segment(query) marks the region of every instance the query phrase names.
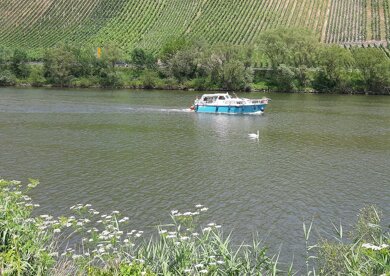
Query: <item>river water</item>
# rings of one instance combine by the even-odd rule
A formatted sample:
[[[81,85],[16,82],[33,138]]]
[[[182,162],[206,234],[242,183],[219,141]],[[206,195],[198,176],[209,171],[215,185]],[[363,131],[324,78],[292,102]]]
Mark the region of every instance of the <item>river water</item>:
[[[90,203],[101,212],[118,210],[130,217],[130,227],[147,231],[162,223],[170,222],[169,213],[171,209],[190,210],[197,203],[209,207],[206,220],[222,224],[225,232],[231,232],[235,241],[249,241],[256,232],[275,253],[281,247],[282,259],[288,262],[294,257],[296,262],[302,262],[304,247],[302,223],[313,219],[316,234],[331,235],[331,223],[342,222],[346,229],[355,221],[358,210],[366,204],[377,204],[388,218],[390,207],[390,97],[374,96],[307,95],[297,94],[265,94],[273,100],[262,116],[198,114],[186,110],[200,92],[165,91],[17,89],[2,88],[0,92],[0,177],[25,181],[28,177],[37,178],[42,182],[32,194],[35,201],[40,203],[39,212],[57,215],[69,213],[69,207],[77,203]],[[248,133],[260,132],[259,142],[248,139]],[[263,97],[262,93],[250,93],[245,97]]]

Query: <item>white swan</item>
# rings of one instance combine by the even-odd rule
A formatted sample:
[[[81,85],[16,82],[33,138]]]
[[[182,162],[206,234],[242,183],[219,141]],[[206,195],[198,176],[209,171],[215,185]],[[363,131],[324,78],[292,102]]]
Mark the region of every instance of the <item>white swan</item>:
[[[259,139],[259,130],[257,130],[257,135],[256,133],[252,133],[248,134],[249,138],[252,139]]]

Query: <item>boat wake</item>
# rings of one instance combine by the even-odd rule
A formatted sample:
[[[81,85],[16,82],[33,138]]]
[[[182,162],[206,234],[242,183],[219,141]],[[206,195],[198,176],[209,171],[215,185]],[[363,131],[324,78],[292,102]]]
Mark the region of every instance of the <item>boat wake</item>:
[[[192,112],[194,111],[189,108],[182,109],[176,108],[163,108],[145,107],[134,107],[130,108],[127,108],[127,110],[129,110],[133,112],[149,112],[166,113],[187,113]]]

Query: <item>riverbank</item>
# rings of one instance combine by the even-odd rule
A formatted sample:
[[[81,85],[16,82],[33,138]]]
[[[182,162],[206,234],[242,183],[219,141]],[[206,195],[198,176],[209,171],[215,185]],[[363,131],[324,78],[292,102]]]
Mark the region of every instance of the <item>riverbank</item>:
[[[33,216],[33,211],[40,208],[39,204],[33,202],[28,193],[40,183],[32,178],[26,186],[17,181],[9,181],[2,179],[0,183],[0,226],[0,236],[0,272],[6,275],[27,273],[45,275],[166,275],[250,275],[265,274],[270,275],[299,273],[304,274],[317,273],[321,275],[333,275],[337,273],[359,275],[387,275],[390,271],[390,239],[389,232],[380,226],[381,214],[374,206],[367,206],[360,210],[357,221],[350,235],[351,242],[346,241],[341,225],[335,227],[337,237],[334,241],[320,240],[313,244],[309,241],[313,223],[303,223],[303,232],[306,242],[306,271],[294,271],[293,264],[287,266],[278,262],[278,255],[269,256],[266,249],[256,240],[252,244],[236,246],[223,233],[221,226],[213,222],[206,223],[201,218],[208,208],[199,204],[183,212],[171,210],[172,223],[156,227],[157,234],[154,238],[144,237],[143,230],[133,230],[126,232],[126,225],[131,224],[131,219],[114,210],[108,214],[101,214],[89,204],[77,204],[69,208],[75,214],[68,217],[63,216],[55,218],[48,214]]]
[[[146,86],[142,84],[138,80],[124,85],[112,87],[107,87],[84,82],[82,83],[77,80],[72,84],[60,87],[52,84],[43,84],[29,83],[19,80],[14,84],[6,85],[1,87],[30,88],[44,88],[77,89],[93,88],[98,89],[113,89],[118,90],[122,89],[145,90],[145,91],[152,90],[163,90],[186,91],[222,92],[231,92],[230,90],[219,88],[207,88],[199,89],[190,83],[184,84],[161,84],[164,81],[158,81],[161,83],[152,87],[150,86]],[[351,90],[332,92],[333,91],[323,92],[308,88],[301,90],[289,90],[291,91],[280,90],[276,87],[268,87],[263,84],[258,85],[254,84],[253,87],[249,87],[243,92],[274,93],[286,93],[309,94],[329,94],[352,95],[390,95],[390,89],[382,92],[372,91],[357,91]]]
[[[210,45],[201,41],[187,41],[183,38],[174,38],[157,53],[138,48],[127,51],[111,44],[101,47],[97,55],[93,46],[62,44],[44,50],[39,60],[32,61],[27,52],[21,49],[0,49],[3,54],[0,58],[0,86],[9,86],[26,84],[36,86],[50,85],[56,87],[96,87],[182,90],[191,89],[202,91],[270,91],[345,94],[390,94],[390,58],[382,48],[344,48],[337,45],[321,44],[310,32],[294,29],[280,29],[267,32],[262,35],[258,45],[243,46],[226,44]]]

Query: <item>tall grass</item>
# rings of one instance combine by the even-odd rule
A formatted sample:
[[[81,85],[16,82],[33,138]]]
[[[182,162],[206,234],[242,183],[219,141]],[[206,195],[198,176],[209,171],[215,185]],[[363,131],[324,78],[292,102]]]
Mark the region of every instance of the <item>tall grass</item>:
[[[294,275],[292,267],[283,271],[277,256],[268,256],[266,247],[256,240],[251,244],[234,245],[230,235],[225,235],[221,226],[213,222],[203,222],[202,216],[208,209],[200,204],[185,212],[171,210],[172,223],[158,226],[154,236],[147,238],[141,230],[126,231],[130,219],[116,211],[103,215],[88,204],[77,204],[70,208],[74,215],[54,219],[51,215],[32,216],[32,210],[40,205],[33,203],[26,193],[37,185],[38,181],[32,180],[26,187],[15,181],[0,180],[0,275],[277,275]],[[342,226],[335,228],[338,236],[335,241],[321,240],[315,245],[308,245],[313,222],[308,225],[304,224],[304,233],[306,241],[306,275],[390,275],[389,233],[380,226],[381,215],[375,207],[369,206],[362,209],[359,214],[357,223],[350,235],[350,242],[344,242]]]

